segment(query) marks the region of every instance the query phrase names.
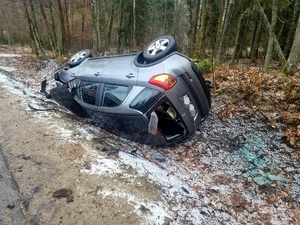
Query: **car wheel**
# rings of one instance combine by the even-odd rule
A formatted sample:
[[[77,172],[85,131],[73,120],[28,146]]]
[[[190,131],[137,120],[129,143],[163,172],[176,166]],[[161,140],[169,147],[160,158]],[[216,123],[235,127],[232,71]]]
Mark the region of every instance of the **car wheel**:
[[[147,63],[152,63],[163,58],[171,53],[175,51],[178,51],[178,47],[176,42],[172,36],[163,36],[154,40],[145,48],[143,52],[143,56]]]
[[[88,50],[83,50],[79,52],[78,52],[71,57],[68,61],[67,63],[71,68],[77,66],[86,59],[89,58],[93,57],[92,53]]]

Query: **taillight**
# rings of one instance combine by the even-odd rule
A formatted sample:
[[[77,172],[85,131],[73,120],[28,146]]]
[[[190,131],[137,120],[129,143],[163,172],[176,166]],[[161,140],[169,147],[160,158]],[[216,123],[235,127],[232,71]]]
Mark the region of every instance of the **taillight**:
[[[153,85],[159,86],[160,87],[166,90],[168,90],[172,88],[176,83],[177,81],[175,77],[169,74],[159,74],[154,76],[148,81],[148,82]]]

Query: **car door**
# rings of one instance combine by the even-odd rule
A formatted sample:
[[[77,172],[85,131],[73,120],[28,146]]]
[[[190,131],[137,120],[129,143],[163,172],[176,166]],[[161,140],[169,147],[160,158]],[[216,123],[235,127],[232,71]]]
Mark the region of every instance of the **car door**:
[[[99,91],[99,101],[97,104],[101,109],[101,111],[105,113],[122,114],[126,114],[128,110],[122,111],[122,104],[126,99],[129,94],[137,82],[138,74],[138,68],[134,65],[133,60],[134,62],[135,53],[130,55],[123,55],[112,58],[112,61],[108,64],[107,64],[102,76],[102,83],[101,87]]]
[[[133,63],[135,55],[123,55],[125,56],[120,56],[113,58],[112,58],[111,62],[107,64],[102,76],[102,81],[103,83],[114,84],[120,84],[128,86],[135,86],[137,81],[138,75],[138,71],[137,67]]]

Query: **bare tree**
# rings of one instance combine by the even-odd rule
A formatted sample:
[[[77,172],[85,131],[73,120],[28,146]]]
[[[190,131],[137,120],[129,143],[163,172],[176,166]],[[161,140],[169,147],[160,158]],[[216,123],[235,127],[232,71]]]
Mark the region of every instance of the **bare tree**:
[[[100,26],[100,4],[99,0],[91,0],[91,9],[92,17],[93,35],[93,49],[97,51],[100,50],[101,46]]]
[[[35,9],[32,0],[29,1],[29,7],[26,0],[22,0],[25,12],[29,27],[31,39],[33,43],[32,44],[33,50],[36,55],[44,54],[44,50],[41,43],[41,39],[40,35],[38,31],[38,27],[37,22],[35,18]],[[30,10],[31,14],[29,12]]]
[[[224,54],[225,42],[226,35],[227,33],[230,20],[230,15],[231,17],[233,7],[235,2],[233,1],[235,0],[229,0],[229,3],[227,8],[226,9],[226,14],[224,16],[224,22],[222,32],[220,39],[218,50],[216,58],[216,63],[221,63],[223,54]]]
[[[203,9],[203,5],[205,5],[206,1],[207,0],[203,0],[201,4],[201,0],[198,0],[197,2],[196,15],[194,27],[194,32],[193,41],[194,49],[193,56],[195,57],[199,56],[199,52],[201,52],[201,48],[200,48],[203,35],[203,30],[201,30],[202,26],[201,23],[203,18],[203,14],[202,9]]]
[[[287,57],[288,54],[291,49],[291,48],[293,41],[295,33],[295,28],[297,25],[297,19],[299,16],[299,9],[300,3],[299,5],[299,0],[295,0],[293,6],[293,15],[290,23],[289,30],[287,36],[285,45],[284,50],[284,55]]]
[[[258,9],[260,16],[262,17],[263,23],[267,31],[271,37],[275,46],[274,46],[281,65],[285,65],[286,61],[285,57],[279,43],[277,38],[274,32],[271,28],[271,25],[260,3],[260,0],[255,0],[255,3]]]
[[[253,61],[258,58],[257,57],[259,44],[260,35],[261,37],[262,20],[257,12],[255,12],[256,18],[257,16],[257,21],[255,22],[255,26],[253,34],[253,37],[251,42],[250,57],[251,61]]]
[[[67,41],[65,21],[64,13],[62,4],[61,0],[56,0],[57,5],[58,9],[58,13],[60,29],[61,36],[60,37],[60,43],[61,43],[60,47],[60,51],[58,51],[65,55],[68,51],[67,46]]]
[[[284,69],[287,74],[293,74],[299,71],[300,65],[300,17],[299,17],[296,30],[294,39],[290,54],[287,62]]]
[[[54,32],[52,32],[51,26],[48,21],[49,21],[47,17],[44,5],[42,1],[39,2],[40,12],[41,12],[43,25],[46,29],[48,35],[48,39],[51,47],[52,52],[56,52],[57,49],[56,44],[54,37]]]
[[[136,0],[132,0],[132,21],[133,19],[132,26],[132,32],[131,43],[131,47],[134,48],[136,47]]]
[[[274,38],[275,35],[273,35],[274,33],[275,28],[277,20],[278,6],[277,0],[273,0],[272,3],[272,16],[271,21],[270,28],[268,31],[269,37],[267,50],[265,59],[264,70],[267,70],[269,67],[272,57],[274,42],[275,41]]]

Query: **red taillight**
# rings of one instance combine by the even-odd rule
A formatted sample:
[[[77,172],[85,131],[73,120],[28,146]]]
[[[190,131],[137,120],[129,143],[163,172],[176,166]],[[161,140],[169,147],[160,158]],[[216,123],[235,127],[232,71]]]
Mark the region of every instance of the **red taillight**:
[[[169,74],[160,74],[152,77],[149,81],[150,84],[158,86],[166,90],[168,90],[172,88],[176,83],[177,81],[175,77]]]

